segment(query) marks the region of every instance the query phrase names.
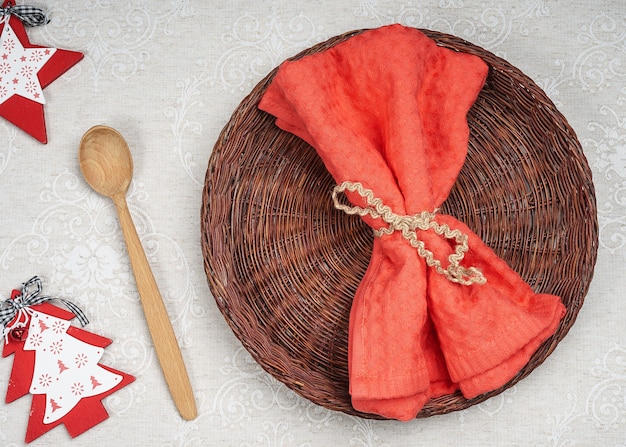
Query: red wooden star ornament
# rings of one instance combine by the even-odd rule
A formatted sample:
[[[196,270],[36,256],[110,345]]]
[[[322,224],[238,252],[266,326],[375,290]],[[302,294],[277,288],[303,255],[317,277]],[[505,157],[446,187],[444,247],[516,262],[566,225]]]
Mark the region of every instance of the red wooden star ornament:
[[[16,4],[11,0],[5,0],[0,11],[0,115],[36,139],[45,144],[47,140],[44,112],[45,99],[42,90],[81,60],[84,55],[80,52],[34,45],[29,42],[24,25],[36,26],[48,23],[41,9]]]

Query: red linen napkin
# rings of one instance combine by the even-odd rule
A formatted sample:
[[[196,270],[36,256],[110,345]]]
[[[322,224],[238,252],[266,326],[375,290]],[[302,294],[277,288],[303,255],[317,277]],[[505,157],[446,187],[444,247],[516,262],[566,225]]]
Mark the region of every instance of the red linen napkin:
[[[341,210],[360,215],[376,232],[370,263],[357,291],[351,309],[349,335],[349,374],[352,403],[357,410],[402,420],[413,419],[428,399],[460,389],[468,399],[504,385],[523,367],[540,344],[554,332],[566,310],[557,296],[537,294],[466,226],[451,216],[434,213],[448,195],[465,160],[469,135],[466,117],[486,78],[488,66],[478,57],[441,48],[416,29],[393,25],[361,33],[328,50],[293,61],[283,63],[258,106],[276,117],[276,124],[313,145],[339,186],[333,197]],[[340,202],[344,193],[351,205]]]

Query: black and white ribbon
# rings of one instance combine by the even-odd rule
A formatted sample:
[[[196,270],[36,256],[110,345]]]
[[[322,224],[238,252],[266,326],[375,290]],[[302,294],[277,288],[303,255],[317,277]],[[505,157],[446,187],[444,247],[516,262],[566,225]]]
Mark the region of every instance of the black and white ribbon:
[[[22,315],[32,313],[30,307],[50,301],[59,301],[73,313],[78,319],[82,326],[87,325],[89,321],[81,309],[73,303],[64,299],[50,296],[41,295],[42,287],[42,283],[40,278],[35,276],[22,285],[22,294],[14,299],[8,299],[2,302],[0,306],[0,323],[4,326],[3,335],[6,336],[10,330],[16,327],[24,327],[20,320]]]
[[[10,2],[6,8],[0,8],[0,23],[9,20],[11,15],[15,16],[27,26],[33,27],[47,24],[49,21],[42,9],[27,5],[15,5]]]

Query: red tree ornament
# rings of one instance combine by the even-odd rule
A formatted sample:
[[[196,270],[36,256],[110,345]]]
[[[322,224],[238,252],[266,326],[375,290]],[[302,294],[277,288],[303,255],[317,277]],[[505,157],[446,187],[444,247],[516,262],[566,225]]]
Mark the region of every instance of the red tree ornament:
[[[45,99],[42,90],[77,63],[83,58],[83,53],[61,49],[46,47],[30,44],[23,23],[34,26],[47,23],[44,14],[37,8],[15,4],[12,0],[5,0],[0,11],[0,115],[44,144],[48,142],[44,114]],[[37,21],[31,18],[37,15]]]
[[[0,309],[4,330],[4,342],[3,357],[15,354],[5,402],[9,403],[28,394],[33,394],[33,397],[25,440],[29,443],[60,424],[64,424],[71,437],[75,437],[107,419],[108,414],[101,401],[106,397],[134,381],[135,377],[98,363],[105,349],[113,341],[71,325],[69,320],[77,316],[84,322],[82,312],[70,303],[60,300],[74,312],[70,312],[49,303],[56,298],[41,296],[41,281],[36,277],[25,283],[21,291],[13,290],[10,300],[6,300]]]

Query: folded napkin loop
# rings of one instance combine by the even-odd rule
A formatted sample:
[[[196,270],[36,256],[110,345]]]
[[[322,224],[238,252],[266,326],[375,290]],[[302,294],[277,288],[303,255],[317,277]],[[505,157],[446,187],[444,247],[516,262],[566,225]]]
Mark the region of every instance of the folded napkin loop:
[[[440,224],[434,220],[437,210],[431,212],[425,211],[412,215],[401,215],[397,214],[379,198],[375,197],[373,192],[358,182],[346,181],[334,188],[332,195],[335,208],[351,215],[358,215],[362,217],[368,215],[375,219],[381,219],[389,225],[375,230],[373,235],[380,237],[399,231],[402,235],[426,262],[429,267],[433,268],[452,282],[464,285],[484,284],[486,279],[480,270],[473,266],[463,267],[461,262],[469,248],[468,236],[457,229],[452,229],[446,224]],[[448,256],[448,266],[444,269],[440,260],[436,259],[433,252],[427,249],[424,243],[417,236],[416,230],[428,231],[432,229],[437,235],[456,240],[456,245],[453,253]],[[354,206],[349,206],[340,202],[338,195],[346,191],[359,194],[367,203],[368,207]]]

